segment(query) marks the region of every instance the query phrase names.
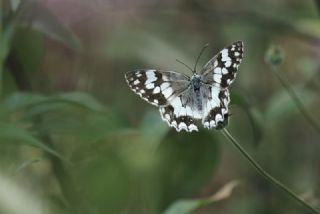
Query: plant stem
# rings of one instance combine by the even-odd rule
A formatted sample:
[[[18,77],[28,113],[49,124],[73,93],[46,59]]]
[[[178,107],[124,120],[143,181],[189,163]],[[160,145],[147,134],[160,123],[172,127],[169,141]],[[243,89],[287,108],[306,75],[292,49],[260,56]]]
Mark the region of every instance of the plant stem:
[[[320,13],[320,0],[316,0],[314,1],[317,7],[319,15]]]
[[[222,132],[223,134],[233,145],[243,156],[253,167],[255,170],[267,180],[271,183],[290,196],[295,200],[301,205],[307,209],[311,213],[320,214],[320,211],[310,205],[302,199],[295,193],[279,181],[272,176],[261,167],[246,151],[237,141],[228,131],[227,129],[223,129]]]
[[[2,55],[4,55],[2,50],[0,50],[0,97],[2,94],[2,89],[3,89],[2,85],[3,81],[2,80],[3,76],[4,58],[3,60],[4,56]],[[3,41],[3,14],[2,16],[3,12],[3,8],[2,6],[3,3],[4,2],[0,1],[0,40],[1,44]]]
[[[282,85],[286,90],[289,95],[292,99],[301,113],[304,117],[315,130],[319,133],[320,133],[320,126],[318,122],[310,115],[303,105],[299,98],[290,85],[288,81],[278,70],[276,66],[272,66],[273,69],[272,70]]]

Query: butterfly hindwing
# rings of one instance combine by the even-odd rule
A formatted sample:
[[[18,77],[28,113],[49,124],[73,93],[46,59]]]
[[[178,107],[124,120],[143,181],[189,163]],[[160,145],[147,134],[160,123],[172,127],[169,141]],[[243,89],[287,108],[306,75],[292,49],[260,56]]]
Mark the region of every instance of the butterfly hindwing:
[[[173,127],[178,131],[184,130],[189,132],[194,131],[198,131],[198,129],[195,123],[195,121],[192,115],[185,114],[185,115],[176,116],[174,112],[175,112],[175,108],[171,105],[167,105],[169,106],[161,107],[160,108],[160,113],[163,120],[167,122],[169,126]],[[186,108],[187,107],[184,107],[184,111],[187,111]]]
[[[239,66],[241,62],[243,57],[244,47],[242,41],[238,41],[225,48],[221,51],[206,64],[203,68],[201,72],[203,76],[203,81],[208,84],[216,85],[223,89],[228,87],[234,80]]]
[[[164,106],[169,104],[169,100],[172,100],[175,96],[183,91],[187,88],[189,81],[189,77],[179,73],[172,71],[161,71],[151,69],[147,70],[137,70],[126,73],[125,77],[130,88],[143,99],[152,104],[156,106]]]
[[[173,127],[178,131],[184,130],[189,132],[194,131],[198,131],[198,127],[195,123],[195,119],[200,119],[202,118],[202,114],[200,113],[196,107],[196,98],[193,94],[191,85],[185,91],[171,100],[169,105],[164,107],[160,107],[160,112],[162,119],[168,123],[169,125]]]
[[[226,126],[228,122],[229,113],[228,112],[228,105],[230,101],[230,97],[228,89],[222,90],[218,90],[220,89],[214,86],[210,88],[212,97],[208,98],[206,101],[207,104],[204,109],[202,122],[205,128],[213,128],[220,129]]]

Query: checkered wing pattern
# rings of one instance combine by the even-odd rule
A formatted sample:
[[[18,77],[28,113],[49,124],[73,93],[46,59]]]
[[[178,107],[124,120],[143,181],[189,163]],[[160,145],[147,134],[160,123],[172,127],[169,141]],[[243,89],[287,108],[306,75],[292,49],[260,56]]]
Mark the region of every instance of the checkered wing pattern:
[[[178,95],[182,92],[186,90],[190,81],[188,76],[183,74],[172,71],[163,71],[148,69],[150,70],[137,70],[125,73],[125,78],[130,88],[143,99],[152,104],[156,106],[164,106],[169,104],[171,100],[172,100]]]
[[[196,119],[202,119],[202,114],[197,107],[197,98],[194,94],[193,90],[192,85],[188,85],[190,86],[184,91],[173,99],[168,106],[162,107],[160,109],[160,113],[163,120],[167,122],[169,126],[174,127],[178,131],[184,130],[190,132],[194,131],[198,131],[198,128],[195,122]]]
[[[221,51],[206,64],[201,71],[203,82],[207,84],[214,85],[223,89],[227,88],[234,80],[236,76],[238,69],[243,57],[244,47],[242,41],[238,41],[225,48]]]
[[[224,127],[228,124],[229,113],[228,112],[228,105],[230,101],[230,97],[228,87],[233,82],[235,78],[240,64],[242,60],[244,51],[243,42],[238,41],[225,48],[221,51],[206,64],[203,68],[201,72],[203,81],[206,85],[203,87],[209,87],[210,92],[211,96],[206,99],[206,105],[204,105],[203,116],[202,122],[205,128],[211,128],[220,129]]]
[[[206,64],[201,71],[200,74],[194,73],[191,78],[183,74],[172,71],[146,70],[137,70],[126,73],[125,78],[130,88],[143,99],[159,108],[162,119],[167,122],[169,126],[173,127],[178,131],[184,130],[190,132],[199,130],[195,121],[201,119],[204,127],[209,128],[221,129],[227,125],[229,116],[228,109],[230,98],[228,86],[234,81],[239,66],[243,57],[243,43],[238,41],[225,48],[221,51]]]

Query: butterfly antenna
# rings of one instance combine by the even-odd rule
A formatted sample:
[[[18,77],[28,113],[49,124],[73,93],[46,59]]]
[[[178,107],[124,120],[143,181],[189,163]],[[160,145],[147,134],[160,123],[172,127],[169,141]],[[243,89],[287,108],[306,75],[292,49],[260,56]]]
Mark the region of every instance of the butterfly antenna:
[[[183,62],[177,59],[175,60],[180,63],[186,67],[193,73],[194,73],[194,72],[191,67],[186,64]]]
[[[196,67],[201,55],[202,55],[204,51],[209,45],[209,43],[208,43],[204,45],[199,54],[196,61],[194,66],[193,73],[196,73]]]

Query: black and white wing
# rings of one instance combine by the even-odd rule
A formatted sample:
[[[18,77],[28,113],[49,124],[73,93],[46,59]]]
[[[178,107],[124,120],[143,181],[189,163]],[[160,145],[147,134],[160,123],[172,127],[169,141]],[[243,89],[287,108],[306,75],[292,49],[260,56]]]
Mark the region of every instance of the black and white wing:
[[[210,86],[206,85],[205,87],[207,87],[210,92],[208,98],[203,101],[204,102],[203,115],[202,122],[204,127],[209,129],[210,128],[220,129],[224,127],[228,124],[228,120],[229,116],[228,107],[230,100],[229,90],[227,88],[223,90],[220,89],[214,86]]]
[[[183,74],[172,71],[163,71],[148,69],[150,70],[137,70],[125,73],[125,78],[130,88],[143,99],[152,104],[156,106],[165,106],[169,104],[171,100],[172,100],[178,95],[182,92],[187,89],[189,82],[189,77]]]
[[[190,86],[180,94],[170,101],[170,104],[159,108],[162,119],[167,122],[169,126],[174,127],[178,131],[184,130],[188,132],[197,131],[199,130],[195,122],[196,119],[202,119],[202,114],[197,107],[197,97],[194,96],[193,88]]]
[[[199,130],[195,124],[195,119],[201,119],[202,115],[194,109],[194,97],[190,96],[192,94],[190,91],[190,79],[188,76],[172,71],[144,70],[136,70],[125,74],[125,77],[130,88],[143,99],[152,104],[159,107],[160,113],[163,120],[167,122],[169,126],[174,127],[178,131],[184,130],[187,131]]]
[[[172,71],[146,70],[136,70],[125,74],[126,81],[131,89],[143,99],[152,104],[159,107],[160,113],[163,120],[178,131],[184,130],[189,132],[198,130],[194,120],[201,119],[205,128],[214,128],[219,129],[223,127],[227,124],[229,115],[228,112],[228,105],[230,101],[228,86],[232,83],[236,76],[237,71],[243,56],[243,43],[238,41],[225,48],[208,62],[203,68],[199,76],[195,74],[191,79],[186,75]],[[200,78],[201,86],[196,83],[194,78]]]
[[[225,48],[221,51],[206,64],[202,70],[202,81],[205,83],[204,88],[208,88],[209,92],[207,96],[204,100],[204,105],[202,122],[205,128],[213,128],[220,129],[226,126],[228,122],[229,115],[228,110],[228,105],[230,101],[230,97],[228,87],[234,80],[240,64],[242,60],[243,56],[244,49],[243,42],[238,41]]]
[[[243,58],[244,46],[242,41],[238,41],[225,48],[221,51],[214,57],[205,65],[200,73],[203,75],[202,78],[203,82],[210,85],[214,85],[219,87],[223,89],[227,88],[234,80],[236,76],[238,68]]]

